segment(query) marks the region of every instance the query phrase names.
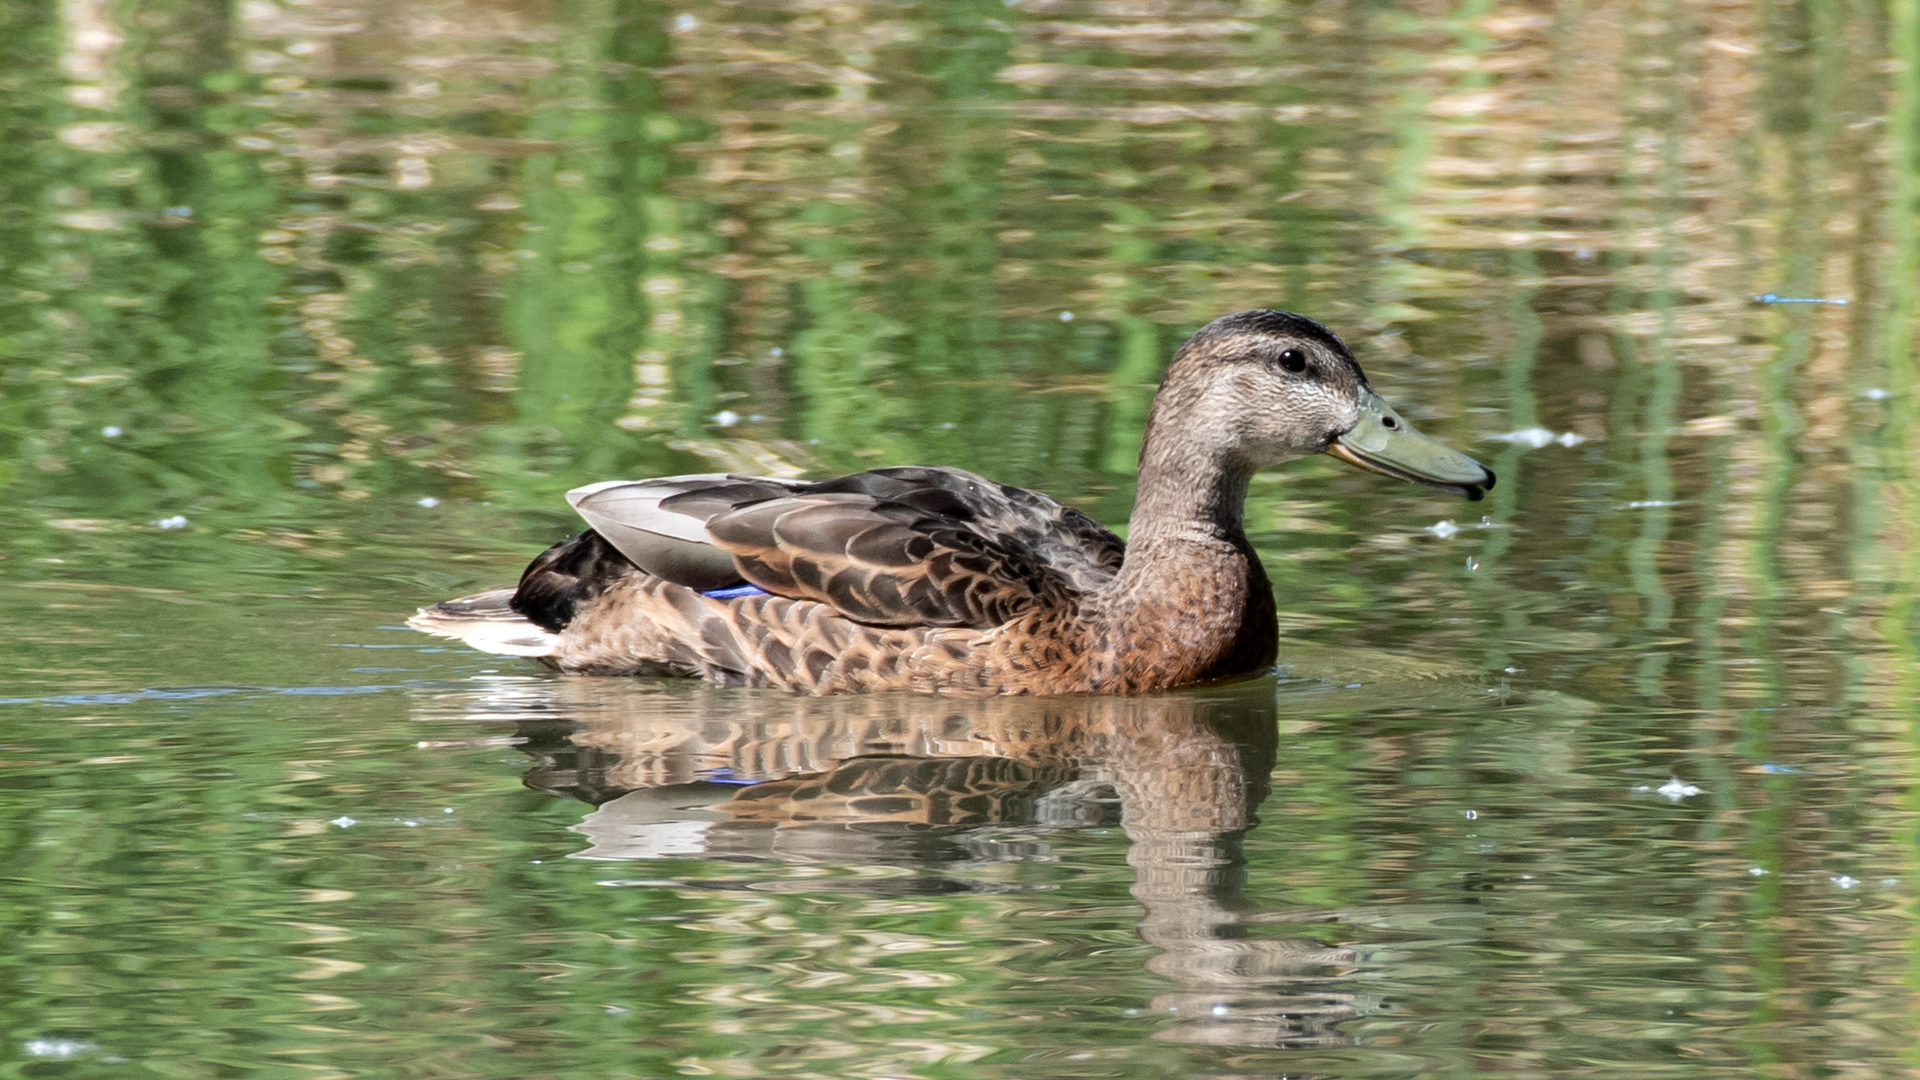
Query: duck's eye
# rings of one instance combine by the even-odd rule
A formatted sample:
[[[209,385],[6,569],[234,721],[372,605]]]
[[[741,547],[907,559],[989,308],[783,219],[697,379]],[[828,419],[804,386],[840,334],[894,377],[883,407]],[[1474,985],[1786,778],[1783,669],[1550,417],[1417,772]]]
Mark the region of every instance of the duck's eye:
[[[1382,417],[1382,425],[1390,430],[1397,429],[1399,425],[1397,419],[1390,415]]]
[[[1281,353],[1279,359],[1281,366],[1290,372],[1297,373],[1303,372],[1307,366],[1307,358],[1302,350],[1289,348]]]

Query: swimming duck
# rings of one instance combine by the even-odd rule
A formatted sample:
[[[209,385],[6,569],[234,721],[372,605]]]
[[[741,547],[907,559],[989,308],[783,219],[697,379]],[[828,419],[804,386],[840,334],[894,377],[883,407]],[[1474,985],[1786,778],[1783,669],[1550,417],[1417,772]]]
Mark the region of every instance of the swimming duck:
[[[1223,316],[1195,333],[1175,354],[1149,412],[1127,541],[1044,494],[999,484],[960,469],[912,466],[806,481],[713,474],[594,484],[567,493],[591,529],[538,555],[515,587],[421,608],[408,625],[490,652],[530,657],[564,671],[587,674],[670,674],[819,694],[897,690],[973,695],[1146,692],[1252,674],[1272,665],[1279,642],[1269,582],[1245,534],[1241,516],[1253,471],[1322,451],[1366,470],[1480,499],[1496,480],[1487,467],[1418,433],[1374,391],[1348,348],[1327,327],[1299,314],[1256,309]]]

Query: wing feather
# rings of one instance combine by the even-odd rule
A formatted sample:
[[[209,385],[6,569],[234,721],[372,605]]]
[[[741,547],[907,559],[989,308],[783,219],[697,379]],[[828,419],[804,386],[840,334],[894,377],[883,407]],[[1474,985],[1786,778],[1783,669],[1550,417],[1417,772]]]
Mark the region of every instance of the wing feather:
[[[649,574],[703,593],[748,582],[776,595],[824,603],[851,620],[878,627],[994,627],[1041,602],[1096,589],[1113,577],[1124,554],[1124,543],[1083,514],[1038,493],[1000,485],[961,470],[903,466],[813,482],[707,474],[588,485],[567,495],[584,519],[621,555]]]
[[[647,480],[602,482],[569,491],[567,497],[578,513],[625,557],[647,572],[701,592],[737,585],[743,580],[727,554],[716,549],[706,537],[705,520],[740,504],[777,497],[787,492],[791,483],[770,479],[745,479],[722,474],[695,474]]]
[[[868,495],[836,492],[787,496],[714,517],[706,525],[715,545],[731,554],[746,580],[774,594],[826,603],[850,619],[875,626],[995,626],[1032,607],[1043,594],[1058,593],[1066,587],[1059,577],[1031,558],[908,506]]]

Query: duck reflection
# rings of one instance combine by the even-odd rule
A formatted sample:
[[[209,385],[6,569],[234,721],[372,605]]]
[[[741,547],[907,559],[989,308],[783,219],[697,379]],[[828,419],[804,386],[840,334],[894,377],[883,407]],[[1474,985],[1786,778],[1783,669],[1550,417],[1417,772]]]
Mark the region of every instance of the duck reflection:
[[[606,860],[701,858],[891,864],[946,869],[1043,853],[1046,830],[1118,825],[1128,834],[1142,938],[1160,950],[1147,966],[1179,987],[1155,998],[1153,1008],[1185,1018],[1160,1036],[1182,1042],[1252,1046],[1341,1045],[1337,1024],[1367,1011],[1363,999],[1339,988],[1352,951],[1283,932],[1313,916],[1259,912],[1245,902],[1243,842],[1268,791],[1278,737],[1274,685],[1269,679],[1158,697],[1069,697],[960,700],[901,694],[819,699],[628,680],[571,679],[522,683],[501,703],[538,763],[526,776],[528,786],[595,805],[576,828],[590,844],[575,857]],[[961,875],[928,874],[887,880],[914,893],[974,889]]]

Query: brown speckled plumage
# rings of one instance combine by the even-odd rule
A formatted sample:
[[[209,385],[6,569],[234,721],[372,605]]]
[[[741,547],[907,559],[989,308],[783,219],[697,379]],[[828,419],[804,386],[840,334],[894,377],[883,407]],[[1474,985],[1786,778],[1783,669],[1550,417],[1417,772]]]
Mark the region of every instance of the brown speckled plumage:
[[[1367,468],[1477,496],[1493,477],[1474,462],[1464,480],[1430,475],[1390,455],[1357,457],[1339,443],[1371,414],[1398,432],[1405,424],[1374,398],[1359,367],[1334,335],[1301,315],[1247,311],[1216,321],[1189,340],[1174,358],[1147,422],[1129,543],[1046,495],[1000,485],[957,469],[891,468],[817,483],[716,475],[597,485],[569,494],[595,529],[556,546],[533,562],[515,593],[486,593],[422,610],[411,625],[492,651],[532,656],[566,671],[593,674],[674,674],[817,694],[899,690],[971,695],[1145,692],[1258,672],[1273,663],[1278,626],[1267,579],[1245,535],[1240,514],[1254,469],[1329,448]]]

